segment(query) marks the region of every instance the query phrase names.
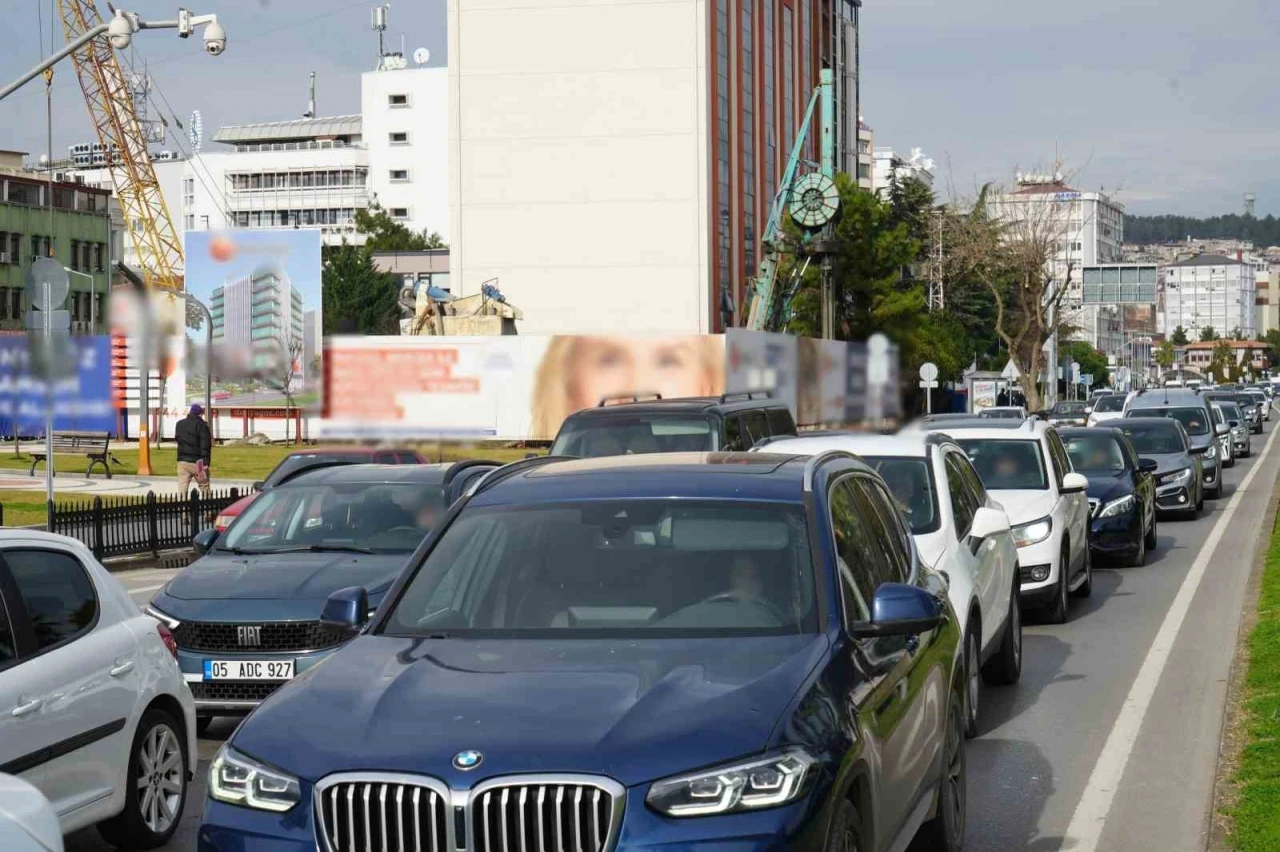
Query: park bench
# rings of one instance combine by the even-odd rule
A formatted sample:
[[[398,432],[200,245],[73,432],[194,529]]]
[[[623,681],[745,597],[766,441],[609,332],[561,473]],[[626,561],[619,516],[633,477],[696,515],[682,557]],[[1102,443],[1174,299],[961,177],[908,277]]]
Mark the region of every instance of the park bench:
[[[95,465],[101,464],[108,479],[113,478],[109,463],[122,464],[109,453],[110,434],[106,432],[74,431],[53,431],[52,436],[52,450],[54,454],[84,454],[90,461],[85,473],[86,477],[90,475]],[[30,452],[33,461],[28,475],[33,476],[38,462],[50,463],[42,444],[41,449]]]

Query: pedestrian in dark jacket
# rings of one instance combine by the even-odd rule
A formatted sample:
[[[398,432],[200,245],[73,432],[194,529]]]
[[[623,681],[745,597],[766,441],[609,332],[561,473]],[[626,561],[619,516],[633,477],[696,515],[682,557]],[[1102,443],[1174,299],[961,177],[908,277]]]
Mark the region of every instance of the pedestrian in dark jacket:
[[[209,426],[202,418],[203,408],[198,404],[193,404],[188,416],[178,422],[175,428],[175,434],[177,445],[177,472],[179,493],[185,497],[189,495],[193,480],[200,490],[201,497],[208,497],[210,492],[209,477],[209,470],[211,458],[211,432]]]

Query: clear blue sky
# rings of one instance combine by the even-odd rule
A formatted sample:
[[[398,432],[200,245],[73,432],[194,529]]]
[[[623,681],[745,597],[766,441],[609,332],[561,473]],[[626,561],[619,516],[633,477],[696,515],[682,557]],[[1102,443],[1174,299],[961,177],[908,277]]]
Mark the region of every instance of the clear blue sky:
[[[1257,193],[1259,214],[1280,210],[1280,89],[1273,85],[1274,49],[1280,38],[1280,4],[1272,0],[1080,0],[1068,4],[1041,0],[865,0],[863,11],[863,111],[878,144],[906,152],[917,145],[938,162],[940,186],[953,181],[964,193],[985,180],[1008,180],[1015,170],[1049,166],[1056,154],[1083,170],[1077,184],[1114,193],[1133,212],[1171,212],[1201,215],[1239,211],[1245,191]],[[143,33],[137,41],[176,117],[185,122],[193,109],[201,109],[207,134],[224,122],[286,119],[306,109],[308,72],[317,71],[321,114],[358,111],[359,72],[373,68],[377,41],[369,26],[371,0],[202,0],[188,4],[196,12],[217,11],[229,34],[229,51],[215,60],[205,55],[197,39],[183,42],[170,32]],[[0,0],[8,34],[0,57],[0,79],[10,80],[39,59],[37,9],[43,10],[48,45],[49,0]],[[444,0],[392,2],[389,42],[430,49],[434,65],[446,62]],[[0,147],[44,151],[44,99],[39,82],[0,104]],[[54,156],[92,135],[71,65],[63,64],[55,84]],[[121,0],[124,6],[154,18],[173,18],[178,0]]]

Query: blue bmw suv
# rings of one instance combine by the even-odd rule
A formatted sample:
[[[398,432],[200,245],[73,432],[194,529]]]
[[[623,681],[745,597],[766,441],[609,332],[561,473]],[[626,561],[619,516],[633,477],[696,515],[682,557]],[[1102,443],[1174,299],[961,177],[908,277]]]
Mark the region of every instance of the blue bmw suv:
[[[711,847],[738,850],[901,850],[914,836],[928,849],[958,852],[964,840],[965,798],[960,637],[941,577],[919,562],[912,539],[881,478],[847,452],[807,457],[735,453],[638,455],[589,460],[531,459],[498,469],[476,484],[414,556],[358,637],[284,686],[244,721],[215,757],[198,842],[199,852],[486,852]],[[367,615],[367,594],[356,586],[336,592],[325,605],[325,622],[355,628]]]

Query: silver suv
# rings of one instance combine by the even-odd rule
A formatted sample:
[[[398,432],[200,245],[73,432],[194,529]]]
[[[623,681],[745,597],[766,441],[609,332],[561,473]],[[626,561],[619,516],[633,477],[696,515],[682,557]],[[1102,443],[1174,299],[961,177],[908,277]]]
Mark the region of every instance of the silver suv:
[[[1159,388],[1150,390],[1140,390],[1131,396],[1125,407],[1125,417],[1167,417],[1177,420],[1185,429],[1193,447],[1202,451],[1202,484],[1207,497],[1218,498],[1222,493],[1222,470],[1223,462],[1221,451],[1222,434],[1230,431],[1228,425],[1216,423],[1210,399],[1196,390],[1173,388]]]

